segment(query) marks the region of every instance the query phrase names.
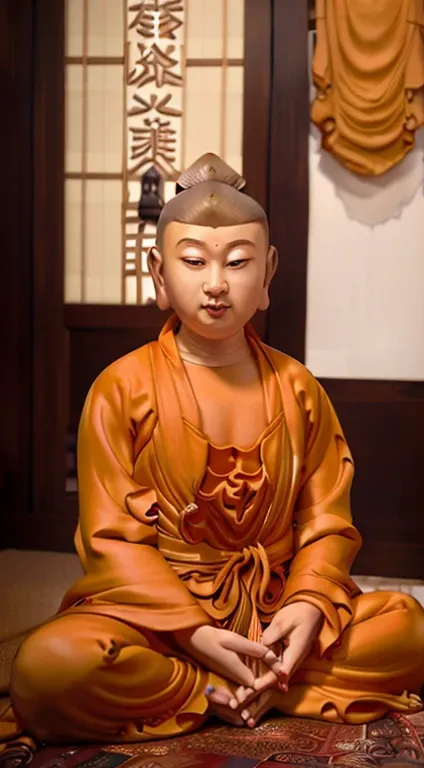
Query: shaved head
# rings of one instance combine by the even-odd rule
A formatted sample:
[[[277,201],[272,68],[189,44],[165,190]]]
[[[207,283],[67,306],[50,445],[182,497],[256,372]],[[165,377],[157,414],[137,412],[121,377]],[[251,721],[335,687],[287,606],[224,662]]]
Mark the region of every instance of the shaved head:
[[[268,233],[268,223],[266,214],[262,207],[252,198],[240,191],[245,185],[245,180],[217,156],[209,152],[200,158],[182,174],[176,185],[182,190],[164,206],[157,225],[157,244],[160,251],[162,247],[165,228],[171,221],[215,228],[220,227],[260,222]]]

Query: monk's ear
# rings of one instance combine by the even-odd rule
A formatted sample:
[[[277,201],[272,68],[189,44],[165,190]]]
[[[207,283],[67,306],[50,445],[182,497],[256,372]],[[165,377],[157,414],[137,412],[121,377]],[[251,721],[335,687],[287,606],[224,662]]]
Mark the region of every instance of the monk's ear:
[[[151,247],[148,253],[147,260],[148,268],[154,283],[156,298],[156,303],[161,310],[167,310],[171,306],[167,295],[163,273],[163,257],[156,245]]]
[[[274,246],[270,246],[267,254],[265,280],[262,291],[261,298],[258,309],[264,311],[268,308],[270,303],[269,294],[269,288],[278,266],[278,252]]]

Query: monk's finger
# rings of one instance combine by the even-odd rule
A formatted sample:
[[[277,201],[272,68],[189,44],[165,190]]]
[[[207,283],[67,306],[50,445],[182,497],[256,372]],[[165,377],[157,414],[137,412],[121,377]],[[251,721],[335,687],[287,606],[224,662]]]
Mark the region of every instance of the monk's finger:
[[[277,675],[284,670],[281,663],[281,657],[277,656],[270,648],[268,648],[261,643],[254,642],[232,632],[226,641],[228,649],[230,646],[232,650],[247,656],[252,656],[259,659],[267,665]],[[254,677],[258,677],[258,673],[256,669],[253,669]]]
[[[262,659],[267,651],[263,644],[258,642],[252,641],[234,632],[228,632],[223,637],[223,646],[226,648],[239,654],[245,655],[250,657]]]
[[[249,718],[245,721],[247,726],[251,728],[255,726],[266,711],[269,710],[269,699],[266,693],[264,694],[258,695],[254,702],[253,702],[247,707],[245,708],[249,710]]]
[[[282,655],[277,656],[273,650],[268,649],[263,657],[263,660],[268,667],[274,672],[274,674],[278,676],[284,669],[282,662]]]
[[[223,687],[216,688],[212,685],[208,685],[205,690],[205,694],[209,700],[215,703],[228,706],[231,698],[231,693]]]
[[[245,649],[251,645],[249,640],[230,631],[220,630],[218,641],[202,652],[197,654],[197,658],[209,669],[216,672],[235,683],[249,687],[253,685],[255,675],[241,656],[237,651],[238,648]],[[257,647],[261,648],[259,642]],[[264,650],[262,646],[262,655]],[[233,649],[231,645],[235,646]]]
[[[252,686],[255,678],[253,673],[242,661],[237,654],[217,644],[209,654],[203,653],[196,653],[195,658],[207,669],[239,685]]]
[[[230,700],[230,704],[231,708],[236,709],[242,704],[244,704],[255,692],[253,688],[243,686],[239,686]]]
[[[286,637],[292,629],[292,623],[285,621],[281,615],[277,614],[263,633],[261,642],[269,648]]]
[[[285,648],[282,660],[282,674],[286,674],[289,679],[293,673],[307,656],[310,650],[311,646],[309,635],[303,632],[302,632],[300,628],[292,634],[289,645]]]
[[[240,726],[244,725],[244,721],[240,714],[235,712],[229,708],[229,701],[232,695],[230,691],[223,687],[215,687],[209,684],[206,688],[205,691],[206,696],[211,705],[213,713],[219,718],[231,724]]]
[[[275,673],[271,670],[266,672],[260,677],[256,678],[253,684],[253,688],[256,693],[261,692],[272,686],[276,685],[277,679]]]
[[[252,687],[255,678],[253,673],[242,661],[237,654],[224,648],[220,648],[216,654],[216,660],[225,670],[225,677],[243,686]]]

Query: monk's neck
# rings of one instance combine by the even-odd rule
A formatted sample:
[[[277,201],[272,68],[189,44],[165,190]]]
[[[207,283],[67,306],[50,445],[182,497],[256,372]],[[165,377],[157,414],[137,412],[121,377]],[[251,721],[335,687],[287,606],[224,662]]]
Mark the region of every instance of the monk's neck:
[[[217,367],[235,365],[245,361],[252,355],[243,328],[237,335],[224,339],[209,339],[198,335],[182,324],[177,334],[176,340],[181,358],[186,362],[211,367]]]

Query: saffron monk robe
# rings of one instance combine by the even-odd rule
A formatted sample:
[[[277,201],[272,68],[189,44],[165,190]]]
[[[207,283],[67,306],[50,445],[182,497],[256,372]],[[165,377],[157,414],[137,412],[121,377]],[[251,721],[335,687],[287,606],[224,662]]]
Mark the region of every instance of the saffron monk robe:
[[[58,615],[25,639],[14,662],[10,692],[16,724],[9,722],[9,736],[21,728],[44,742],[132,742],[175,735],[200,727],[212,713],[228,722],[253,727],[268,710],[336,722],[361,723],[383,716],[387,711],[410,712],[420,707],[419,691],[424,679],[424,610],[410,596],[386,592],[362,595],[348,573],[362,541],[350,518],[349,495],[354,466],[338,420],[324,390],[300,363],[260,342],[249,322],[256,311],[268,308],[268,289],[277,265],[277,253],[269,243],[267,218],[260,205],[240,191],[244,181],[217,156],[205,155],[180,176],[180,191],[164,208],[158,224],[157,243],[148,257],[159,307],[175,311],[158,338],[112,364],[97,378],[87,397],[80,426],[78,450],[80,517],[75,543],[86,574],[66,594]]]

